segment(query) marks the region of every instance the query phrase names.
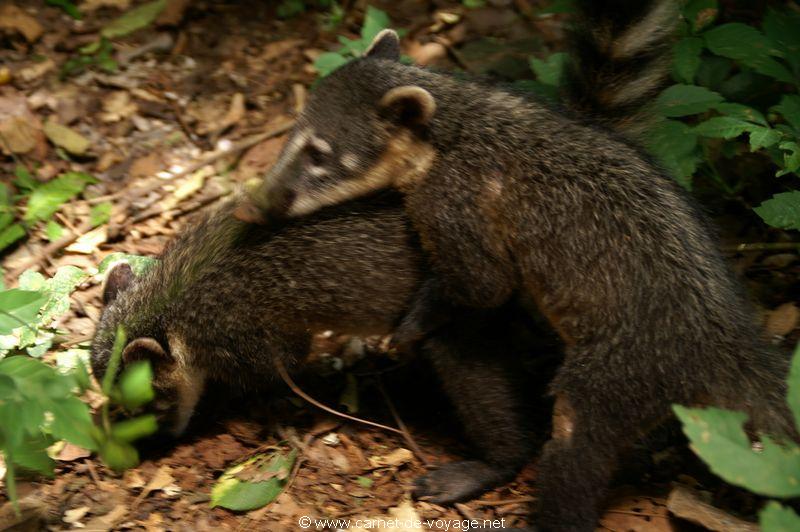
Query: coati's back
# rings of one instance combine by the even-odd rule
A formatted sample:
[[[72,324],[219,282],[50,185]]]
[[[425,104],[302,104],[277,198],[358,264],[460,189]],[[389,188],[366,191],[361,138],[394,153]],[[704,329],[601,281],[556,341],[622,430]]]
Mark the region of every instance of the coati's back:
[[[233,204],[229,202],[197,224],[186,229],[168,248],[154,267],[122,289],[105,308],[92,345],[92,367],[98,376],[105,371],[118,324],[124,326],[129,341],[123,359],[149,358],[156,367],[156,391],[173,403],[187,402],[183,412],[172,412],[165,424],[182,431],[207,378],[243,385],[267,382],[274,374],[274,357],[281,357],[287,366],[309,349],[309,332],[328,329],[363,334],[387,334],[402,315],[408,301],[418,284],[422,269],[421,258],[407,220],[394,197],[349,203],[274,229],[244,224],[231,215]]]

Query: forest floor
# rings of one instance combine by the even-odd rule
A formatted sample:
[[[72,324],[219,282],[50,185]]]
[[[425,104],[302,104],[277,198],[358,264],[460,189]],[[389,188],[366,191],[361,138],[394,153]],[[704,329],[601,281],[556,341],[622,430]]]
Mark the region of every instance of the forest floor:
[[[80,199],[66,203],[55,217],[67,233],[50,241],[42,228],[2,259],[8,287],[23,269],[35,268],[49,274],[65,264],[91,270],[111,252],[153,256],[198,212],[214,204],[238,184],[262,174],[274,162],[285,138],[285,127],[300,108],[316,76],[311,63],[320,52],[336,48],[336,35],[357,35],[364,5],[350,6],[338,26],[326,31],[317,10],[282,20],[275,15],[277,1],[174,1],[153,25],[114,41],[117,72],[105,72],[95,66],[62,77],[67,62],[80,56],[80,48],[97,41],[99,30],[129,6],[129,0],[85,0],[81,22],[41,0],[0,1],[0,131],[15,117],[26,125],[12,125],[35,145],[23,155],[6,146],[0,156],[0,179],[11,181],[16,165],[25,165],[36,180],[45,181],[65,171],[83,171],[97,178]],[[534,499],[535,464],[525,469],[515,481],[462,505],[443,507],[409,498],[413,479],[426,471],[426,464],[469,457],[454,414],[419,361],[393,360],[375,337],[364,341],[331,333],[317,337],[313,360],[326,376],[301,379],[299,384],[333,406],[348,382],[343,372],[331,370],[332,361],[342,361],[352,375],[382,359],[381,386],[359,386],[359,415],[394,425],[393,406],[421,449],[411,453],[404,437],[327,415],[282,389],[275,396],[225,402],[226,392],[209,398],[207,414],[178,442],[163,442],[143,454],[141,465],[119,476],[87,452],[69,445],[59,451],[55,480],[24,479],[20,483],[25,519],[14,519],[7,505],[0,507],[0,531],[13,522],[18,529],[149,530],[298,530],[299,518],[502,519],[507,527],[525,525],[530,502]],[[486,8],[468,9],[458,2],[417,0],[404,2],[370,2],[390,15],[394,27],[405,28],[404,51],[416,61],[445,68],[461,68],[510,79],[529,76],[526,57],[537,51],[558,49],[561,37],[559,17],[523,17],[525,2],[493,2]],[[707,492],[709,499],[727,510],[752,519],[759,501],[716,480],[693,457],[673,431],[649,447],[638,446],[619,481],[601,527],[613,531],[682,529],[691,526],[669,514],[666,497],[676,482]],[[241,514],[209,506],[210,489],[224,470],[256,452],[285,441],[299,449],[299,462],[284,493],[267,507]],[[764,315],[769,331],[788,345],[798,337],[798,309],[788,302],[797,299],[798,255],[770,251],[733,255],[734,262],[765,306]],[[89,341],[101,311],[100,285],[89,281],[74,294],[71,311],[59,324],[73,344]],[[80,155],[67,157],[47,140],[42,128],[53,120],[78,132],[89,144]],[[114,205],[110,221],[92,230],[88,223],[90,208],[105,199]],[[734,221],[724,227],[730,244],[755,236]],[[545,424],[535,431],[541,436],[549,430]]]

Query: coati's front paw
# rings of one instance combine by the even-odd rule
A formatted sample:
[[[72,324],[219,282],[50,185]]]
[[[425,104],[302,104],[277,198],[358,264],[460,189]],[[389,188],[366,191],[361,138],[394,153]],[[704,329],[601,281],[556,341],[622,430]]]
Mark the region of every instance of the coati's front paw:
[[[416,479],[414,489],[414,496],[418,498],[426,497],[435,504],[449,504],[471,499],[485,491],[508,481],[514,476],[514,472],[502,471],[484,462],[478,461],[462,461],[445,464],[430,473]]]

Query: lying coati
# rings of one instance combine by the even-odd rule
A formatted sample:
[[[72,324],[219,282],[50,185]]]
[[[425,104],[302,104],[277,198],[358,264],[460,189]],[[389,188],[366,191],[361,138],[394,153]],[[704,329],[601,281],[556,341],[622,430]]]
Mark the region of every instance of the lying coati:
[[[141,277],[134,277],[128,265],[120,264],[108,273],[104,291],[105,308],[92,345],[92,367],[97,376],[104,374],[118,324],[125,328],[129,341],[123,353],[123,363],[146,358],[154,364],[155,407],[160,427],[176,435],[183,432],[208,379],[240,388],[269,386],[276,378],[274,363],[279,358],[290,371],[308,352],[310,332],[330,329],[358,334],[388,334],[403,314],[426,271],[415,236],[396,196],[386,196],[330,209],[278,228],[253,227],[235,220],[230,214],[236,203],[230,201],[202,221],[185,229],[167,248],[158,262]],[[449,490],[451,500],[465,498],[511,479],[532,456],[509,379],[509,368],[497,363],[514,350],[525,349],[528,341],[515,323],[528,317],[511,306],[498,312],[464,312],[421,344],[421,352],[430,358],[447,391],[459,399],[455,406],[482,459],[449,465],[433,473],[429,481]]]
[[[538,464],[539,511],[537,525],[545,530],[591,530],[621,450],[670,413],[671,403],[717,405],[746,410],[757,427],[777,433],[791,432],[784,403],[787,357],[775,352],[763,339],[752,310],[719,251],[711,227],[689,196],[633,143],[600,124],[500,89],[400,63],[397,35],[388,30],[377,36],[366,56],[348,63],[319,83],[278,162],[252,199],[272,218],[303,216],[321,207],[389,187],[403,192],[405,209],[419,234],[435,275],[418,294],[409,315],[433,319],[442,303],[492,309],[520,295],[532,299],[565,343],[565,360],[551,385],[558,422]],[[641,100],[664,70],[660,63],[650,70],[652,47],[663,40],[663,25],[672,25],[671,3],[665,2],[577,2],[586,20],[596,19],[584,44],[595,50],[595,63],[637,71],[643,84],[604,92],[613,78],[598,78],[604,99],[584,100],[584,106],[614,107]],[[439,486],[420,485],[420,494],[440,496]]]

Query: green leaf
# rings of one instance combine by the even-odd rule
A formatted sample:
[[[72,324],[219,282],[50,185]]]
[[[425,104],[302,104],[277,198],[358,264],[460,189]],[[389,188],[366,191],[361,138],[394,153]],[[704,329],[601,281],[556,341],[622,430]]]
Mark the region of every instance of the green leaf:
[[[78,285],[88,279],[90,275],[78,268],[73,266],[65,266],[58,269],[53,277],[45,281],[44,291],[48,296],[48,301],[44,306],[41,311],[40,323],[48,326],[51,320],[67,312],[70,306],[70,296]]]
[[[787,403],[793,415],[796,429],[800,430],[800,342],[795,349],[792,360],[788,381]]]
[[[49,407],[53,414],[51,429],[54,436],[60,439],[64,439],[74,444],[89,450],[97,450],[97,444],[91,436],[91,427],[93,426],[88,406],[75,396],[52,401]]]
[[[111,39],[127,35],[151,24],[167,5],[167,0],[155,0],[132,9],[110,23],[102,29],[101,35],[107,39]]]
[[[486,3],[485,0],[462,0],[462,3],[465,7],[470,8],[479,8],[485,6]]]
[[[91,145],[89,140],[76,131],[66,126],[60,124],[52,120],[48,120],[43,127],[43,131],[48,139],[55,145],[63,148],[70,153],[77,155],[81,155],[85,153]]]
[[[81,12],[79,10],[70,0],[46,0],[47,4],[59,7],[67,14],[74,19],[79,20],[82,18]]]
[[[765,33],[772,45],[782,52],[783,57],[791,64],[796,72],[800,67],[800,14],[790,10],[785,10],[777,11],[769,8],[764,18],[763,27]]]
[[[139,461],[139,456],[137,450],[129,443],[117,440],[113,438],[108,438],[101,446],[99,452],[100,456],[106,465],[115,471],[120,472],[138,465]]]
[[[382,30],[390,27],[391,23],[389,16],[384,12],[370,5],[367,7],[361,32],[361,40],[366,49],[372,41],[375,36]]]
[[[283,0],[276,9],[277,16],[284,19],[293,17],[304,12],[306,7],[304,0]]]
[[[779,112],[798,134],[800,137],[800,95],[791,94],[793,95],[783,95],[780,103],[773,108]]]
[[[108,364],[101,386],[102,391],[105,396],[110,396],[113,388],[117,372],[121,361],[122,353],[127,343],[127,335],[122,325],[118,325],[115,334],[115,338]]]
[[[756,151],[762,148],[767,148],[775,145],[781,140],[782,136],[780,132],[774,129],[767,127],[757,127],[750,130],[750,141],[751,151]]]
[[[800,528],[800,517],[790,508],[782,505],[775,501],[769,501],[766,505],[759,513],[759,522],[762,532],[797,532]]]
[[[114,439],[126,442],[131,442],[153,434],[157,431],[157,426],[156,417],[152,414],[147,414],[133,419],[121,421],[114,424],[111,429],[111,434]]]
[[[703,87],[692,85],[687,85],[677,84],[666,89],[660,94],[656,100],[656,104],[657,108],[663,116],[670,117],[677,117],[695,114],[704,112],[714,107],[718,104],[724,101],[724,98],[719,94]]]
[[[0,291],[0,335],[10,334],[13,330],[23,326],[33,324],[38,321],[38,313],[47,300],[47,298],[38,292],[15,289]]]
[[[314,67],[321,77],[327,76],[328,75],[340,67],[348,62],[348,59],[338,53],[332,52],[325,52],[327,53],[320,54],[314,62]]]
[[[103,202],[92,206],[90,213],[90,223],[93,228],[108,223],[112,209],[112,202]]]
[[[800,230],[800,191],[795,190],[774,195],[771,199],[767,200],[757,207],[753,209],[768,225],[778,228]]]
[[[141,406],[152,400],[154,396],[154,392],[151,385],[152,377],[152,371],[149,361],[141,361],[132,364],[125,369],[121,376],[119,381],[120,401],[125,408],[132,410]]]
[[[64,228],[54,220],[48,220],[45,230],[46,235],[47,239],[51,242],[55,241],[61,238],[64,232]]]
[[[706,45],[710,50],[716,54],[736,60],[760,73],[785,82],[793,82],[794,78],[789,70],[770,56],[779,53],[772,44],[758,29],[743,23],[730,23],[721,25],[710,30],[704,34]]]
[[[696,409],[674,405],[673,409],[683,425],[683,431],[690,440],[692,449],[709,467],[713,472],[729,483],[742,487],[761,495],[776,497],[794,497],[800,495],[800,448],[779,446],[767,437],[762,438],[763,450],[759,453],[753,451],[749,440],[742,427],[747,418],[746,414],[714,408]]]
[[[712,118],[695,126],[694,131],[697,135],[714,138],[720,138],[729,139],[734,138],[747,131],[752,130],[755,126],[748,122],[736,118],[725,116],[721,116]]]
[[[115,252],[105,257],[98,266],[98,273],[106,273],[112,265],[118,262],[125,262],[129,264],[135,275],[142,275],[158,262],[156,258],[135,255],[131,255],[119,252]]]
[[[653,126],[648,133],[646,141],[647,148],[656,156],[679,183],[687,189],[691,189],[691,182],[690,178],[694,173],[700,160],[698,152],[698,139],[692,128],[685,123],[673,120],[662,120]]]
[[[231,468],[224,472],[212,488],[211,495],[211,507],[219,506],[236,511],[247,511],[260,508],[273,501],[283,490],[296,458],[296,450],[292,449],[289,453],[276,452],[272,454],[266,453],[259,454],[238,465]],[[240,479],[244,475],[248,475],[254,478],[264,477],[266,480],[253,482]]]
[[[788,141],[779,144],[780,149],[783,150],[784,164],[784,168],[775,175],[778,177],[800,170],[800,143]]]
[[[530,59],[530,64],[531,68],[536,75],[539,82],[551,86],[557,86],[562,82],[563,73],[569,57],[567,53],[555,53],[542,60],[532,57]]]
[[[765,126],[769,125],[763,114],[759,111],[749,106],[737,103],[728,102],[724,102],[714,106],[714,109],[725,115],[735,118],[756,123]]]
[[[678,41],[675,45],[673,51],[673,68],[678,79],[683,83],[692,84],[701,62],[700,56],[705,42],[700,37],[687,37]]]
[[[19,445],[13,448],[12,455],[15,463],[24,468],[52,478],[55,462],[47,455],[47,447],[52,444],[51,440],[42,434],[35,435],[37,436],[27,438]]]
[[[700,32],[714,22],[718,14],[718,4],[717,0],[689,0],[683,8],[683,15],[689,22],[691,27],[694,32]]]
[[[26,233],[24,227],[19,224],[13,224],[0,231],[0,250],[2,250],[24,237]]]
[[[40,186],[31,193],[24,217],[25,222],[30,222],[47,219],[58,210],[62,205],[76,196],[84,189],[86,185],[97,181],[91,176],[81,172],[67,172]]]
[[[359,485],[360,486],[366,489],[367,489],[371,488],[374,482],[373,480],[367,477],[361,476],[357,476],[356,481]]]

